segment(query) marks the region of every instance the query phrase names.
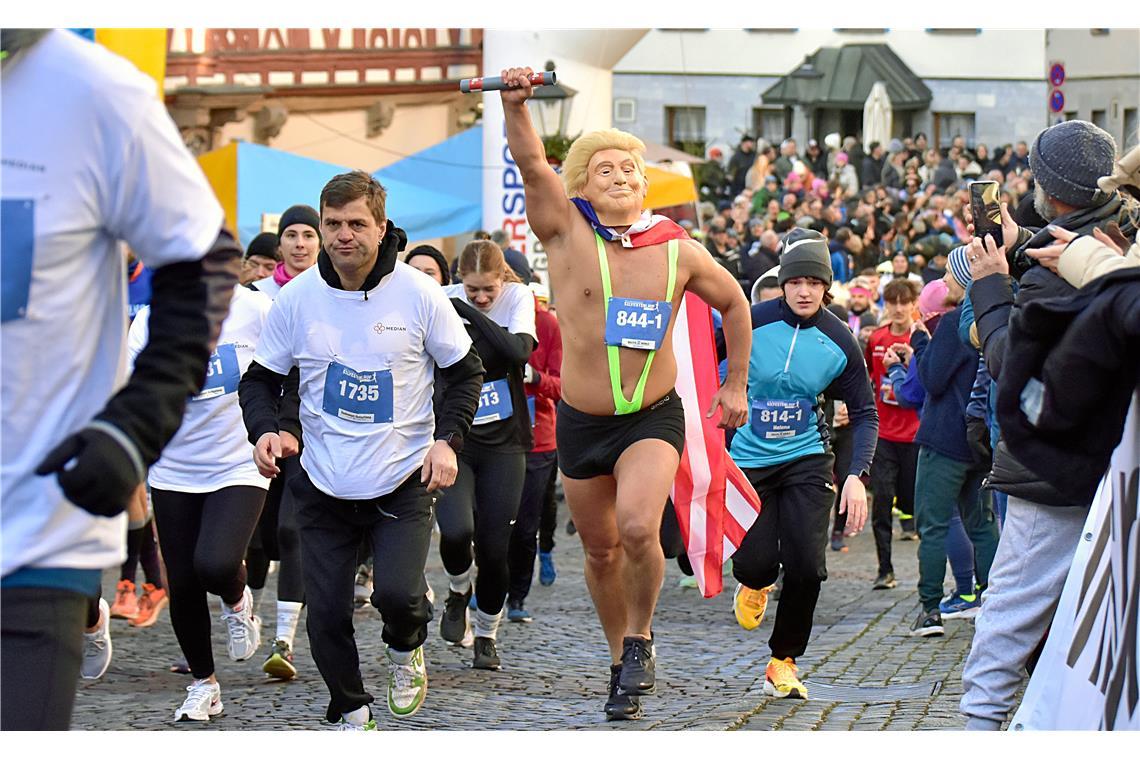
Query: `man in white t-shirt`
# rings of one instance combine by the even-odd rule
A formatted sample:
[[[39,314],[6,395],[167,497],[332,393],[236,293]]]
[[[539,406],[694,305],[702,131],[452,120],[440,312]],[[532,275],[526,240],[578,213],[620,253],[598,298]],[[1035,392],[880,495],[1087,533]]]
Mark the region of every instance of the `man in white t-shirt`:
[[[109,608],[99,602],[92,621],[87,602],[98,597],[101,570],[121,563],[125,557],[126,503],[181,422],[187,399],[199,390],[237,279],[241,251],[223,229],[223,212],[154,90],[154,83],[124,60],[66,30],[1,30],[3,107],[0,158],[0,252],[3,260],[2,337],[2,557],[0,561],[2,730],[68,729],[81,662],[110,663]],[[119,240],[123,239],[152,273],[151,337],[126,385],[127,281]],[[85,642],[83,628],[97,627]]]
[[[277,400],[286,375],[296,366],[300,376],[300,421],[306,435],[299,473],[289,481],[300,529],[305,592],[309,607],[307,626],[313,656],[331,694],[325,719],[346,729],[375,727],[368,706],[374,699],[364,688],[353,633],[353,587],[357,547],[366,535],[373,546],[376,585],[370,600],[384,618],[383,639],[388,645],[388,709],[395,717],[410,717],[423,703],[427,684],[422,648],[432,614],[423,574],[430,540],[436,492],[453,484],[457,469],[455,454],[471,426],[483,378],[483,367],[455,310],[435,281],[396,258],[407,237],[385,214],[385,190],[363,171],[335,176],[322,190],[320,202],[322,248],[317,263],[280,291],[270,311],[251,366],[239,385],[239,397],[259,468],[264,475],[278,477],[281,446],[277,425]],[[433,370],[437,364],[446,383],[437,425],[433,415]]]

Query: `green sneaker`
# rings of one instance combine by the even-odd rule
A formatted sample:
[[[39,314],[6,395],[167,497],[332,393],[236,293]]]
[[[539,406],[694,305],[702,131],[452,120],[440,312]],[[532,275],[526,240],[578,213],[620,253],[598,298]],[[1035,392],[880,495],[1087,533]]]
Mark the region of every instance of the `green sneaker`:
[[[379,730],[374,719],[371,719],[363,725],[359,725],[348,721],[342,717],[340,721],[334,725],[334,730],[341,731],[375,731]]]
[[[427,676],[422,645],[412,652],[411,661],[407,664],[401,664],[393,661],[390,648],[388,652],[388,708],[391,714],[398,718],[406,718],[415,714],[423,703],[427,689]]]

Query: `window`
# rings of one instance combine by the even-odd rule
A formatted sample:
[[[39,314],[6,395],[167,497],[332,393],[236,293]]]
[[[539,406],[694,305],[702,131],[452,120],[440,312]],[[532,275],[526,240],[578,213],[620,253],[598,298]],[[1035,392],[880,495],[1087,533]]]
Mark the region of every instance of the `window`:
[[[632,98],[614,98],[614,104],[613,119],[615,122],[628,123],[636,121],[636,101]]]
[[[771,144],[777,145],[788,137],[786,125],[785,110],[781,108],[753,108],[752,113],[752,131],[755,136],[762,138]]]
[[[1106,111],[1103,109],[1098,110],[1094,108],[1091,113],[1090,121],[1095,125],[1105,130],[1107,121],[1106,116]]]
[[[1090,34],[1094,36],[1106,36],[1110,33],[1110,29],[1106,28],[1090,28]]]
[[[706,113],[704,107],[666,107],[666,128],[667,140],[672,147],[698,155],[703,155],[704,151],[706,123]]]
[[[1126,151],[1136,146],[1140,141],[1140,124],[1138,124],[1138,108],[1125,108],[1123,114],[1123,122],[1124,132],[1123,136],[1124,150]]]
[[[967,147],[975,145],[975,113],[934,113],[934,145],[941,149],[949,148],[955,135],[959,135],[964,138]]]
[[[1064,114],[1064,120],[1067,121],[1077,120],[1078,116],[1077,111],[1065,111]]]

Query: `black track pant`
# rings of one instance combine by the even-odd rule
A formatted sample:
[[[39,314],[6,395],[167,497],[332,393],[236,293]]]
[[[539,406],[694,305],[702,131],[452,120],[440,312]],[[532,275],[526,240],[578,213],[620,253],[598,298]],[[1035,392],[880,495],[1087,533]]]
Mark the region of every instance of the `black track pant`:
[[[300,471],[300,455],[278,460],[282,472],[271,483],[265,502],[265,506],[257,528],[257,540],[253,541],[247,554],[247,563],[250,574],[250,587],[256,589],[264,587],[269,560],[279,560],[277,575],[277,597],[279,601],[305,602],[301,551],[294,499],[286,484]]]
[[[818,454],[766,468],[743,470],[762,500],[761,512],[733,558],[733,572],[737,580],[751,588],[761,588],[775,583],[782,565],[784,577],[772,635],[769,641],[772,656],[778,659],[797,658],[804,653],[809,639],[821,584],[827,577],[825,552],[829,535],[828,526],[834,495],[831,489],[833,461],[832,454]]]
[[[424,572],[432,531],[432,507],[436,497],[420,482],[421,472],[419,468],[391,493],[367,500],[339,500],[318,490],[303,470],[288,483],[296,503],[302,546],[305,588],[308,601],[307,630],[314,659],[331,695],[325,718],[332,723],[342,716],[374,701],[364,687],[354,633],[354,586],[360,542],[365,535],[370,539],[374,561],[374,589],[370,600],[383,618],[382,640],[396,651],[409,652],[424,644],[434,608],[427,602]]]
[[[508,592],[509,576],[508,549],[524,483],[526,471],[526,453],[508,453],[468,444],[459,455],[457,480],[439,501],[437,520],[441,531],[440,552],[446,571],[451,575],[459,575],[470,569],[472,562],[472,540],[474,540],[474,560],[479,568],[475,588],[479,609],[491,615],[501,612]]]
[[[519,603],[526,599],[532,584],[537,545],[537,536],[552,475],[556,468],[557,456],[555,451],[545,452],[531,452],[527,454],[524,484],[516,521],[510,540],[509,551],[510,580],[508,598]]]
[[[0,642],[0,731],[42,730],[65,731],[69,728],[82,659],[84,626],[89,598],[78,592],[51,588],[5,588],[0,593]]]
[[[833,520],[832,533],[842,534],[846,527],[847,513],[840,514],[839,510],[842,494],[842,490],[849,473],[853,456],[853,440],[850,425],[832,430],[832,450],[835,458],[834,471],[836,489],[833,512]]]
[[[878,558],[879,574],[893,572],[891,557],[891,544],[893,520],[891,507],[897,498],[897,507],[903,514],[914,515],[914,507],[918,446],[913,443],[898,443],[879,438],[877,444],[871,475],[873,496],[871,520]],[[913,530],[913,520],[906,520],[903,527]]]
[[[246,585],[246,574],[243,557],[264,503],[266,489],[249,486],[232,486],[210,493],[193,494],[152,488],[152,498],[160,545],[166,563],[169,586],[171,623],[194,678],[200,679],[211,676],[215,671],[211,641],[211,615],[207,594],[219,595],[226,604],[232,605],[240,601]]]
[[[555,498],[556,480],[558,475],[557,462],[557,454],[555,450],[555,465],[549,476],[543,499],[542,508],[539,525],[538,544],[540,552],[549,553],[553,551],[555,545],[554,534],[557,528],[558,513],[557,502]]]

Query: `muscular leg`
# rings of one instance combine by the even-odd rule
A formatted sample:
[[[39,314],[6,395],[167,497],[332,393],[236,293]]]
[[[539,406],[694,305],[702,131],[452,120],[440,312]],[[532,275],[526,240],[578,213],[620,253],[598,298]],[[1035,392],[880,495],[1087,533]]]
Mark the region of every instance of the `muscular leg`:
[[[586,582],[606,637],[613,664],[620,663],[623,636],[626,629],[626,603],[623,588],[623,576],[624,554],[618,530],[615,507],[617,483],[613,476],[603,476],[587,479],[573,479],[563,474],[563,486],[568,507],[581,539],[586,557],[585,570]]]
[[[637,442],[625,450],[615,465],[614,474],[617,481],[616,518],[618,531],[625,556],[623,569],[627,624],[624,635],[651,638],[652,619],[664,574],[664,557],[659,536],[662,514],[679,462],[679,455],[673,446],[662,440],[648,439]]]

